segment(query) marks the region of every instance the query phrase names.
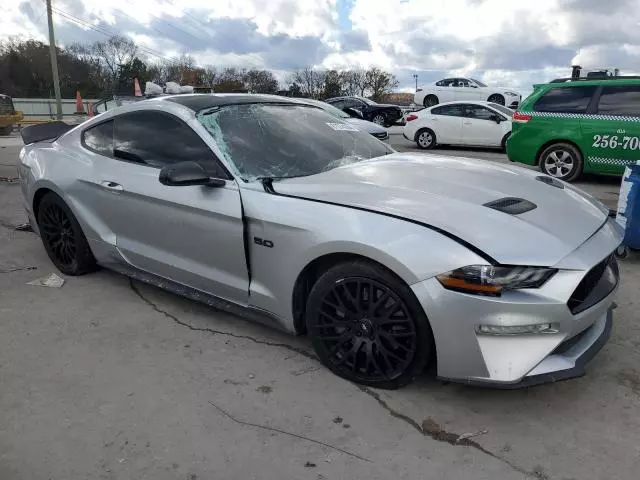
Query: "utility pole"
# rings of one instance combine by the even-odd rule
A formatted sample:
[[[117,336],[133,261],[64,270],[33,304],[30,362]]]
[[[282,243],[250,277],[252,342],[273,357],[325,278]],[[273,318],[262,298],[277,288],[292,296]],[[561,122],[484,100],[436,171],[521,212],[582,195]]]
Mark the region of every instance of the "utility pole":
[[[60,85],[57,61],[57,55],[55,43],[54,29],[52,15],[52,9],[51,0],[46,0],[47,16],[48,22],[49,38],[50,56],[55,95],[56,99],[57,115],[57,120],[62,120],[63,113],[62,112],[62,107]]]
[[[417,93],[418,87],[418,74],[413,74],[413,76],[415,80],[415,89]]]

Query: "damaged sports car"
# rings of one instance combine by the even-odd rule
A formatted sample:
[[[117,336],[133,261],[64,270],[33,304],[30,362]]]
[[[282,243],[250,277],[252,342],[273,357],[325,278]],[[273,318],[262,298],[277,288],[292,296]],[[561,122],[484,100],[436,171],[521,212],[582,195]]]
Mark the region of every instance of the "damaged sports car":
[[[280,97],[242,94],[163,96],[116,108],[73,128],[58,124],[24,128],[19,170],[25,209],[52,262],[66,275],[82,275],[104,267],[295,334],[308,336],[320,360],[335,373],[357,383],[391,389],[407,384],[431,365],[441,379],[513,389],[583,375],[586,364],[606,342],[611,331],[613,300],[619,277],[614,252],[622,236],[600,201],[561,181],[522,168],[461,158],[394,152],[389,145],[314,106]]]

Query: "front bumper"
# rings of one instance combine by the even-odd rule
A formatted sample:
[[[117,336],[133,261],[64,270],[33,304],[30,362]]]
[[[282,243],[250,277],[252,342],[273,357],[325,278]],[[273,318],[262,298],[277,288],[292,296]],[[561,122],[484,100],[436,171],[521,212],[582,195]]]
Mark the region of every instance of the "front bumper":
[[[572,307],[576,292],[584,293],[580,288],[591,282],[593,269],[609,256],[619,239],[607,224],[579,248],[558,264],[559,272],[540,288],[506,292],[500,297],[479,296],[447,290],[434,278],[411,285],[429,319],[436,343],[438,378],[469,384],[505,388],[518,388],[576,377],[585,374],[585,364],[598,353],[610,336],[612,321],[613,300],[618,284],[616,264],[607,264],[604,275],[608,276],[609,288],[582,309]],[[550,322],[557,331],[550,333],[511,335],[489,335],[476,332],[476,325],[536,325]]]

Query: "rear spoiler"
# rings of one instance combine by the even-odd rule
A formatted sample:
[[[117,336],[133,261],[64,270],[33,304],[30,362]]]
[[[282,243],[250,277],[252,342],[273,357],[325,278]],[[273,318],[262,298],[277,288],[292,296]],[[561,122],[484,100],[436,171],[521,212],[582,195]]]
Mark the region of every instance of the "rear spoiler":
[[[23,127],[21,130],[21,135],[25,145],[47,140],[54,140],[73,128],[73,125],[69,125],[61,121],[50,122]]]

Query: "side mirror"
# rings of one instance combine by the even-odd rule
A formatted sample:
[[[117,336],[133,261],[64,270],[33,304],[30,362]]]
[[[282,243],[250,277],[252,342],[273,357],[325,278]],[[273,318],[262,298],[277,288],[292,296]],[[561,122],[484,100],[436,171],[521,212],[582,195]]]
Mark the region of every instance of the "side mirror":
[[[346,107],[342,110],[346,113],[351,117],[354,118],[363,118],[363,116],[362,112],[351,107]]]
[[[502,117],[498,115],[494,115],[493,120],[498,124],[502,123],[503,119]]]
[[[223,187],[226,183],[223,179],[213,178],[206,171],[204,167],[198,163],[193,161],[185,161],[168,165],[162,168],[159,175],[159,180],[163,185],[172,186],[187,186],[200,185],[214,187]]]

